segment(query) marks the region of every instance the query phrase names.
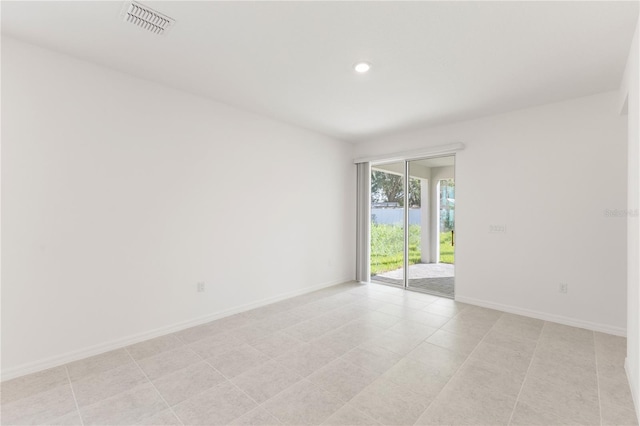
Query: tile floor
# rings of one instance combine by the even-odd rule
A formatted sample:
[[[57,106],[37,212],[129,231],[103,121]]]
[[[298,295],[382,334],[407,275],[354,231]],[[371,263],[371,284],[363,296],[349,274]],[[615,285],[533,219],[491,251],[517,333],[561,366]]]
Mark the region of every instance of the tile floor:
[[[626,339],[458,303],[446,299],[385,286],[348,283],[277,303],[121,349],[2,383],[1,408],[2,424],[103,425],[272,425],[279,424],[302,425],[434,425],[438,424],[527,425],[637,425],[624,368]]]

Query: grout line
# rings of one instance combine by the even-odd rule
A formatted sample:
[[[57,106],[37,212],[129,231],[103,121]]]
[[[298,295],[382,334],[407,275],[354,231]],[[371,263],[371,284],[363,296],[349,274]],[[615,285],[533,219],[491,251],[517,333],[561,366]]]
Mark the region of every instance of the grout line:
[[[504,313],[502,313],[496,320],[493,324],[476,345],[472,351],[470,352],[462,363],[455,371],[447,382],[440,390],[427,406],[422,412],[414,424],[423,416],[433,404],[439,395],[441,395],[467,363],[472,356],[476,351],[480,345],[485,340],[487,335],[491,332],[497,323]],[[441,346],[435,345],[441,348],[448,350],[452,352],[457,352],[450,349]],[[463,310],[451,318],[452,319],[459,315]],[[446,323],[438,329],[439,331]],[[456,334],[458,333],[449,332],[452,334]]]
[[[64,367],[71,390],[74,401],[81,421],[81,425],[84,426],[84,421],[76,398],[74,388],[73,390],[73,385],[71,381],[67,366],[65,365]]]
[[[592,331],[593,338],[594,344],[595,366],[596,366],[596,381],[597,385],[598,403],[600,423],[600,425],[603,425],[602,412],[602,402],[600,392],[600,388],[599,371],[598,366],[597,345],[595,337],[595,332]]]
[[[526,382],[535,357],[538,347],[540,341],[544,332],[544,328],[547,326],[547,321],[545,321],[538,337],[536,341],[536,345],[532,354],[531,359],[523,380],[519,391],[515,401],[508,423],[508,425],[511,425],[512,420],[522,392],[524,388]]]
[[[250,399],[254,402],[257,406],[249,411],[234,419],[232,421],[236,420],[241,417],[256,409],[257,408],[261,408],[263,404],[288,389],[293,385],[289,386],[261,403],[257,401],[238,386],[228,377],[221,372],[212,365],[209,361],[198,354],[201,359],[214,370],[224,377],[227,382],[233,386]],[[280,424],[282,424],[279,418],[278,418],[267,410],[264,410]],[[199,393],[202,393],[207,391],[213,388],[210,388],[206,390]],[[244,374],[243,372],[239,375]]]
[[[144,371],[130,353],[127,347],[123,348],[134,363],[135,363],[144,376],[152,386],[157,393],[158,395],[165,404],[176,418],[177,418],[181,425],[184,425],[183,421],[176,414],[171,406],[170,406],[162,395]]]
[[[300,377],[300,380],[285,388],[279,392],[271,396],[266,400],[262,402],[258,402],[241,388],[233,382],[233,378],[229,378],[212,365],[209,361],[199,354],[195,354],[202,359],[202,361],[216,371],[232,385],[257,404],[257,408],[262,408],[264,404],[286,391],[298,383],[305,382],[319,389],[329,393],[342,403],[341,408],[347,405],[353,398],[349,400],[344,400],[323,387],[309,380],[310,376],[328,365],[340,359],[346,362],[350,362],[343,359],[344,355],[350,351],[350,350],[341,355],[336,355],[338,356],[309,375],[303,376],[298,372],[292,369],[287,369]],[[349,321],[333,329],[335,330],[343,327],[350,323],[362,319],[359,317]],[[280,423],[282,422],[277,417],[267,410],[265,410]],[[266,362],[275,361],[278,357],[274,358],[266,354],[270,359]],[[360,368],[366,371],[374,371],[356,365],[356,367]],[[237,377],[253,369],[252,368],[236,376]],[[313,340],[309,342],[303,342],[303,344],[310,344]],[[314,339],[321,338],[324,334]],[[250,343],[245,342],[250,346],[253,347]],[[199,393],[201,393],[209,390],[210,388]],[[375,372],[379,375],[376,379],[382,375]],[[378,424],[380,423],[373,419],[372,419]],[[324,333],[327,334],[334,330]],[[361,411],[356,408],[359,413]],[[347,306],[346,304],[340,307]],[[368,417],[371,416],[364,414]]]

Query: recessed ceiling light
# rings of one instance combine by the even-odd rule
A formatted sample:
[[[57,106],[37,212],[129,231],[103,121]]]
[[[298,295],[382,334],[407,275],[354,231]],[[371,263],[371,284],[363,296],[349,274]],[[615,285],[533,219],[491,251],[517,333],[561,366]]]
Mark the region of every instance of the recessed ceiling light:
[[[365,62],[360,62],[354,65],[354,70],[358,73],[365,73],[369,71],[371,67],[371,66],[369,63]]]

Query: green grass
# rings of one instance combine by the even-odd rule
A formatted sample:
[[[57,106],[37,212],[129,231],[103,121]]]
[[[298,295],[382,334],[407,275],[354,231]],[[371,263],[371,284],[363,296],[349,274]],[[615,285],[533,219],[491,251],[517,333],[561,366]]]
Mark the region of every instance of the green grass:
[[[397,269],[403,267],[403,230],[401,226],[372,224],[371,231],[371,273],[372,275]],[[409,230],[409,264],[419,263],[421,259],[420,252],[420,233],[421,229],[420,225],[410,225]],[[451,232],[446,232],[440,234],[440,261],[444,263],[454,263],[454,248],[451,244]]]
[[[440,262],[454,264],[454,248],[451,244],[452,235],[450,231],[448,232],[444,232],[440,233]],[[454,245],[455,243],[455,236],[454,238]]]

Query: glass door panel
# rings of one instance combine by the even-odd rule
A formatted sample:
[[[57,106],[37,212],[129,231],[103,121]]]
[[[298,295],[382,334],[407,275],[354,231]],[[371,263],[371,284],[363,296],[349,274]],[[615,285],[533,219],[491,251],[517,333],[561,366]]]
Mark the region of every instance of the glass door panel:
[[[454,219],[454,178],[455,156],[442,157],[409,161],[408,167],[409,181],[409,230],[408,234],[409,250],[409,263],[407,273],[407,287],[440,296],[454,298]]]
[[[404,229],[405,217],[405,161],[378,165],[371,165],[371,250],[370,259],[371,281],[404,287],[404,279],[405,249],[404,245],[405,235]]]

